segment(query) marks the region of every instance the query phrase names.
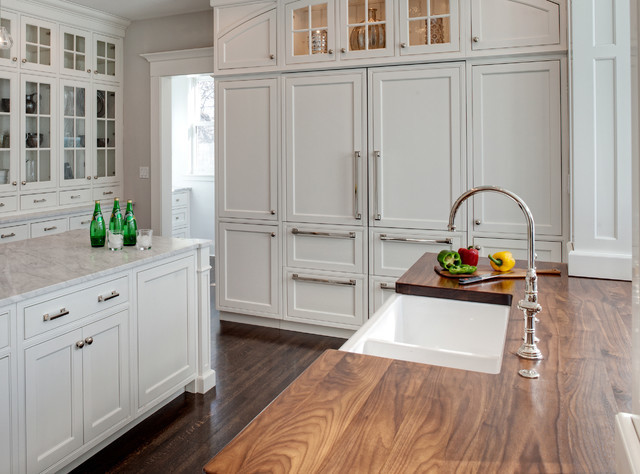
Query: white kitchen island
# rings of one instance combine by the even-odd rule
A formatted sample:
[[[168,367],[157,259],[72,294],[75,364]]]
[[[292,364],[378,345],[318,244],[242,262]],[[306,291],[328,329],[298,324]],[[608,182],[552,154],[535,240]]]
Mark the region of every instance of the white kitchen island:
[[[209,241],[154,237],[152,249],[142,252],[131,246],[113,253],[106,248],[91,248],[87,229],[0,245],[0,472],[53,472],[70,469],[184,391],[204,393],[215,385],[215,374],[210,365]]]

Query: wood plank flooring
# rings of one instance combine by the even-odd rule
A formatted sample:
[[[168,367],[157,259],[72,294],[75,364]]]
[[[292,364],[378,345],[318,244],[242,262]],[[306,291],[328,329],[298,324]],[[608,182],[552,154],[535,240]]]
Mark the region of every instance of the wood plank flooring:
[[[216,313],[212,310],[212,364],[217,376],[217,386],[205,395],[183,394],[76,468],[73,473],[119,472],[152,473],[201,473],[204,465],[230,441],[326,349],[340,347],[345,340],[340,339],[219,321]]]

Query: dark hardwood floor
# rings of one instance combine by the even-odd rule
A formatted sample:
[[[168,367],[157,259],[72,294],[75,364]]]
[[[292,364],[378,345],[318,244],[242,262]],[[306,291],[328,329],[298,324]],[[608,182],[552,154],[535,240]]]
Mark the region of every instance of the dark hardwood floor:
[[[219,321],[218,314],[212,308],[212,367],[216,372],[217,380],[216,387],[204,395],[183,394],[76,468],[73,473],[119,472],[152,473],[180,472],[189,473],[202,472],[202,467],[275,398],[327,348],[340,348],[344,341],[340,339]]]

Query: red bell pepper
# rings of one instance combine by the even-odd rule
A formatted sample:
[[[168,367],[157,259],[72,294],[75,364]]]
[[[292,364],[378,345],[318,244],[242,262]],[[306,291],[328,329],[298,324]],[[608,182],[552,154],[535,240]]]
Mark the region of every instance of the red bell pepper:
[[[458,252],[461,258],[463,264],[474,266],[477,266],[478,262],[479,256],[478,250],[473,247],[472,245],[467,248],[459,248]]]

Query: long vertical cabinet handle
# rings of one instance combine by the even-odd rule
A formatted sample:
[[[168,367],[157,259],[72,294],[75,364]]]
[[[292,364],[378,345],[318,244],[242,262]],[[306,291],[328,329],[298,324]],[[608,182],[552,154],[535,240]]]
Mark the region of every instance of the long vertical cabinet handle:
[[[380,221],[382,217],[381,215],[381,211],[380,192],[379,188],[380,182],[381,160],[381,151],[374,151],[374,165],[375,181],[374,185],[375,189],[374,191],[375,209],[374,220]]]
[[[361,152],[356,150],[354,153],[354,216],[356,220],[361,220],[361,213],[359,209],[359,204],[358,187],[360,166]]]

